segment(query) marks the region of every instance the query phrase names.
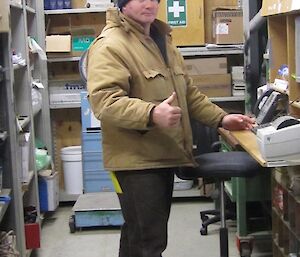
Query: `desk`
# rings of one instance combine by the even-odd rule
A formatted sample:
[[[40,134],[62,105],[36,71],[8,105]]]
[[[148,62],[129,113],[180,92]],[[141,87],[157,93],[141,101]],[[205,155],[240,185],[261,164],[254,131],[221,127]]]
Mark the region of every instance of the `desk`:
[[[247,227],[246,206],[247,202],[254,201],[266,201],[271,199],[271,182],[270,173],[266,172],[260,176],[252,178],[233,178],[231,184],[226,183],[225,187],[227,192],[231,199],[236,202],[237,222],[237,239],[238,245],[242,242],[252,244],[253,237],[249,235]],[[255,134],[250,131],[230,131],[220,128],[219,133],[224,141],[235,150],[245,150],[259,163],[266,168],[269,164],[262,158],[257,143]],[[260,236],[264,238],[266,237],[270,237],[270,232],[264,233],[256,234],[256,238]]]
[[[268,167],[272,167],[271,177],[269,179],[269,183],[272,182],[271,185],[270,194],[272,191],[272,206],[271,210],[272,216],[272,230],[273,256],[287,256],[291,253],[297,253],[298,257],[300,254],[300,219],[299,215],[300,209],[300,195],[293,192],[290,188],[290,184],[294,175],[299,176],[300,174],[300,167],[298,162],[268,162],[261,157],[255,135],[249,131],[228,131],[223,129],[219,129],[219,132],[225,142],[236,149],[244,149],[256,160],[263,166]],[[246,185],[246,179],[238,179],[236,194],[237,216],[237,237],[242,239],[245,236],[247,236],[246,207],[247,196],[245,191]],[[265,185],[256,186],[257,189],[265,187]]]
[[[220,134],[224,140],[226,142],[233,147],[237,149],[241,147],[251,155],[261,166],[265,167],[269,167],[269,165],[267,161],[263,159],[259,150],[258,143],[257,145],[256,135],[250,131],[245,130],[241,131],[229,131],[222,128],[220,128],[219,131]]]

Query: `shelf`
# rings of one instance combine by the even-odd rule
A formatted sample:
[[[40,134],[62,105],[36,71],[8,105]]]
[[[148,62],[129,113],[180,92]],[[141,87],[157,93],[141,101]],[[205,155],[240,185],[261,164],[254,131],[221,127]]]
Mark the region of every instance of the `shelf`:
[[[16,70],[22,69],[26,67],[26,65],[14,64],[13,65],[13,69]]]
[[[28,116],[19,116],[17,119],[18,125],[21,132],[30,122],[30,117]]]
[[[8,206],[10,202],[10,200],[6,201],[8,202],[0,202],[0,222],[1,222],[4,216]],[[0,192],[0,197],[6,196],[4,197],[10,197],[11,193],[11,189],[9,189],[3,188]]]
[[[243,101],[245,100],[245,96],[232,96],[228,97],[214,97],[208,98],[213,102],[226,102]]]
[[[244,53],[243,46],[244,45],[233,45],[229,46],[225,46],[227,47],[221,46],[213,48],[208,48],[204,46],[194,47],[180,47],[178,48],[181,53],[184,57],[189,56],[200,56],[219,55],[225,55],[242,54]]]
[[[245,99],[245,97],[243,96],[233,96],[229,97],[214,97],[209,99],[213,102],[235,102],[244,101]],[[76,108],[80,108],[81,104],[80,102],[75,102],[73,103],[64,103],[50,104],[50,109],[61,109]]]
[[[31,14],[36,14],[36,10],[33,8],[29,6],[26,6],[26,11]]]
[[[183,56],[200,56],[219,55],[228,55],[239,54],[243,54],[243,49],[238,48],[238,44],[237,47],[231,47],[224,49],[223,48],[217,49],[212,50],[205,47],[178,47],[179,50]],[[58,57],[56,58],[50,58],[49,57],[48,62],[60,62],[79,61],[81,57]]]
[[[22,190],[23,194],[28,191],[30,184],[34,177],[34,171],[29,171],[29,181],[27,182],[23,182],[22,185]]]
[[[19,3],[15,1],[11,0],[10,2],[10,6],[14,8],[22,10],[23,8],[22,4]]]
[[[64,9],[50,10],[46,10],[43,12],[47,15],[65,14],[74,14],[87,13],[91,13],[106,12],[107,8],[80,8],[76,9]]]
[[[299,235],[296,234],[295,228],[291,228],[290,224],[288,223],[290,222],[283,219],[283,215],[279,213],[277,209],[274,207],[272,207],[272,209],[273,211],[280,220],[282,224],[286,227],[289,232],[290,233],[295,237],[297,241],[300,241],[300,239]]]
[[[79,108],[81,107],[81,103],[79,102],[75,102],[73,103],[68,103],[54,104],[50,104],[50,109],[62,109],[75,108]]]
[[[50,63],[61,62],[74,62],[79,61],[81,57],[59,57],[55,58],[49,58],[46,60]]]

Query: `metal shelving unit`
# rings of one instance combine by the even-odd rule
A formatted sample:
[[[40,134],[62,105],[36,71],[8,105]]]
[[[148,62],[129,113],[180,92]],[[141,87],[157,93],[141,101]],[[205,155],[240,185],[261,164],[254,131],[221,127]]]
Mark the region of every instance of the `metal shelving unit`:
[[[50,152],[51,150],[51,131],[50,127],[47,82],[47,63],[37,54],[30,52],[29,43],[30,38],[35,40],[37,44],[43,47],[44,41],[44,17],[40,10],[44,10],[43,1],[35,0],[28,1],[24,0],[18,1],[2,0],[0,4],[0,10],[7,10],[2,16],[0,20],[0,98],[0,161],[2,161],[3,177],[3,188],[0,192],[0,229],[6,231],[13,230],[16,235],[16,248],[22,257],[30,256],[32,249],[26,249],[38,247],[25,245],[33,238],[26,238],[24,213],[24,208],[33,206],[36,210],[37,214],[35,226],[39,229],[41,220],[39,204],[38,187],[38,179],[35,161],[35,139],[37,138],[43,141]],[[34,110],[32,89],[34,81],[43,84],[44,89],[38,89],[42,99],[41,107]],[[24,155],[22,137],[23,133],[29,133],[30,136],[26,145],[28,149],[28,155]],[[1,20],[8,20],[8,27],[6,31],[1,31]],[[21,175],[24,170],[28,170],[28,180],[23,181]],[[35,241],[40,242],[37,235]]]

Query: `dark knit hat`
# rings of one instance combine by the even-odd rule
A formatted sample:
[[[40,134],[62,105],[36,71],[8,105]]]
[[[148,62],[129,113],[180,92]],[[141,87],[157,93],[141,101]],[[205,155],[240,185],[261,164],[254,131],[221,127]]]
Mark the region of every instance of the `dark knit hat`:
[[[122,9],[122,8],[131,0],[117,0],[117,6],[118,6],[121,11]],[[161,0],[157,0],[159,4],[160,1]]]
[[[130,0],[118,0],[117,2],[117,6],[118,6],[121,11],[122,9]]]

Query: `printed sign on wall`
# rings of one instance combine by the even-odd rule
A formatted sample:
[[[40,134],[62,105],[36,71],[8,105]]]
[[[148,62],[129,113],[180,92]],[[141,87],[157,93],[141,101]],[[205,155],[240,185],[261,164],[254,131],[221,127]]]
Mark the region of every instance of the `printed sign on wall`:
[[[166,7],[167,13],[167,21],[170,26],[175,27],[183,27],[187,26],[187,15],[186,0],[167,0],[167,9]]]

